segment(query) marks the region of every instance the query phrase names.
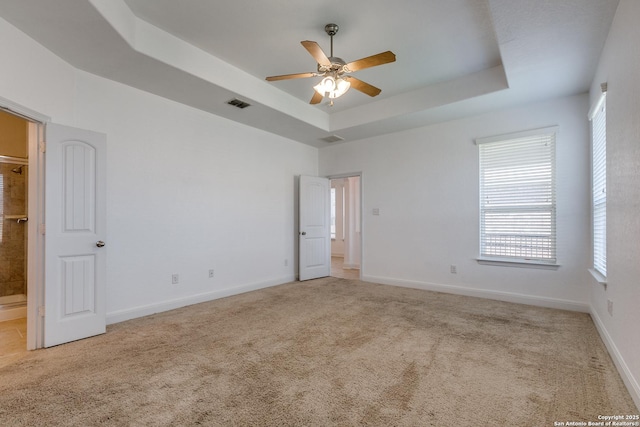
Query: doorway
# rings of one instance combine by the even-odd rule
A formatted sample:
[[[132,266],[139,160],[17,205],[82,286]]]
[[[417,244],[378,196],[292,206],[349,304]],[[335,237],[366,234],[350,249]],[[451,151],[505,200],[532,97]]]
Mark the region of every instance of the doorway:
[[[106,134],[51,123],[49,118],[0,97],[0,111],[24,120],[27,128],[28,165],[27,206],[27,260],[26,349],[30,350],[57,345],[102,333],[106,331],[106,306],[105,302],[106,260],[105,238],[106,229]],[[48,139],[45,143],[45,123]],[[45,267],[45,253],[48,260]],[[45,177],[47,184],[45,195]],[[49,208],[45,211],[45,202]],[[45,276],[48,280],[45,288]]]
[[[330,177],[331,199],[331,276],[348,279],[361,279],[362,252],[362,228],[361,205],[361,178],[359,174],[334,177]]]
[[[15,355],[26,351],[27,319],[27,264],[28,232],[27,223],[29,166],[28,165],[28,121],[0,110],[0,356],[4,361]]]
[[[14,357],[18,357],[29,349],[41,348],[42,320],[37,311],[42,300],[43,278],[43,258],[41,254],[44,238],[38,230],[42,221],[43,193],[43,175],[44,161],[40,143],[43,135],[43,122],[31,118],[40,116],[16,105],[0,98],[0,362],[7,363]]]

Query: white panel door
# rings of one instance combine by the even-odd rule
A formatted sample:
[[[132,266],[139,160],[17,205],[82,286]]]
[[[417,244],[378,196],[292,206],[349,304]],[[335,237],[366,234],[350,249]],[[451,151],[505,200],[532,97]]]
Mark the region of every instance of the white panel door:
[[[299,279],[302,281],[322,277],[330,276],[331,249],[330,232],[330,183],[328,179],[319,177],[301,176],[299,190]]]
[[[48,347],[104,333],[106,328],[105,284],[106,276],[106,250],[104,241],[106,229],[106,135],[53,124],[46,124],[46,161],[45,220],[46,224],[45,245],[45,297],[44,346]]]

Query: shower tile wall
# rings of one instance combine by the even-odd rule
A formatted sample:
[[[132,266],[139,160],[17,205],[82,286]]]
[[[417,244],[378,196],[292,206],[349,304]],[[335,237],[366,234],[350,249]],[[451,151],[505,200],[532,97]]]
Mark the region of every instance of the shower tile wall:
[[[23,166],[23,174],[12,173],[11,170],[20,166],[16,164],[0,163],[0,176],[2,180],[2,200],[0,204],[0,219],[2,223],[0,241],[0,297],[12,295],[26,294],[26,237],[27,225],[23,222],[18,224],[16,220],[4,219],[5,215],[26,215],[26,186],[27,166]]]

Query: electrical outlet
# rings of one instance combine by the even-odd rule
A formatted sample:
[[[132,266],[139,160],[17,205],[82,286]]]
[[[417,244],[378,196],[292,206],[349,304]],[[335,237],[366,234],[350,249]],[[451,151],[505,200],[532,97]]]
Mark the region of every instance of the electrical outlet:
[[[450,268],[450,272],[453,274],[457,274],[457,266],[455,265],[451,265]]]
[[[607,302],[607,308],[608,312],[612,317],[613,315],[613,301],[608,299]]]
[[[179,282],[179,274],[173,274],[172,277],[172,284],[178,284]]]
[[[207,277],[211,278],[214,278],[214,269],[210,269],[209,272],[209,276]]]

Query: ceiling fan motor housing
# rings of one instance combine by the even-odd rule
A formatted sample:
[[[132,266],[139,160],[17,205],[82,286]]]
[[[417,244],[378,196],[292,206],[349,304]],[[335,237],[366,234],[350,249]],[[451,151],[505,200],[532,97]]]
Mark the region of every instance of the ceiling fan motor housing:
[[[332,23],[325,25],[325,31],[329,36],[333,36],[338,32],[339,28],[340,27],[336,24]]]
[[[341,74],[345,72],[344,67],[346,63],[342,58],[336,57],[329,57],[330,66],[322,65],[318,64],[317,69],[318,67],[318,72],[323,73],[330,72],[332,71]]]

